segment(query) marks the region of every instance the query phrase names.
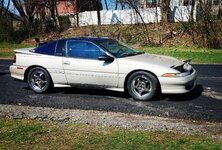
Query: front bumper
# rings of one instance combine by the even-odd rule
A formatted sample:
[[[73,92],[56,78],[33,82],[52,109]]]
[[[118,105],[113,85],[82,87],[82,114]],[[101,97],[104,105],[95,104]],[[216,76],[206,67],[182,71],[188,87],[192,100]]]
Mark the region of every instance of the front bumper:
[[[191,73],[190,75],[183,77],[158,77],[160,84],[161,88],[161,92],[164,94],[180,94],[189,92],[194,89],[196,84],[195,83],[197,77],[197,73],[196,70],[193,69],[192,75]]]
[[[17,66],[15,65],[11,65],[9,69],[10,71],[11,77],[12,77],[19,80],[24,80],[24,76],[26,68],[24,67]]]

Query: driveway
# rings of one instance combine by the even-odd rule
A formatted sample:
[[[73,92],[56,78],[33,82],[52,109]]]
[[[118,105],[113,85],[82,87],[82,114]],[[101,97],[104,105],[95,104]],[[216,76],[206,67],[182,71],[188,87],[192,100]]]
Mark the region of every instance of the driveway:
[[[126,96],[122,93],[108,90],[98,89],[74,88],[56,88],[52,93],[46,94],[36,94],[28,88],[27,84],[22,82],[14,81],[8,73],[8,68],[12,61],[6,60],[0,60],[0,104],[8,104],[19,105],[36,106],[56,108],[73,109],[98,110],[116,112],[132,113],[174,118],[195,120],[214,121],[222,122],[222,65],[194,65],[194,67],[198,72],[199,76],[197,80],[197,85],[193,92],[188,94],[176,95],[160,95],[155,101],[143,102],[134,101],[133,99]]]

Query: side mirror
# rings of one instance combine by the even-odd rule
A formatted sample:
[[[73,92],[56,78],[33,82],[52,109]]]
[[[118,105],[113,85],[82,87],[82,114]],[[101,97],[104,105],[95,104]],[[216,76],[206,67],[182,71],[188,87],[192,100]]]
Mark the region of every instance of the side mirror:
[[[114,61],[114,58],[110,56],[106,55],[102,55],[98,57],[98,60],[107,62],[111,62]]]

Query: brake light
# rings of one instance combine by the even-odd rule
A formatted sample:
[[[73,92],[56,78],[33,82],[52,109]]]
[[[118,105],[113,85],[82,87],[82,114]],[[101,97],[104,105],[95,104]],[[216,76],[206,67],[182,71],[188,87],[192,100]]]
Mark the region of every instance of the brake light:
[[[17,67],[17,70],[23,70],[23,68],[21,67]]]
[[[15,54],[13,61],[13,63],[16,63],[16,56]]]

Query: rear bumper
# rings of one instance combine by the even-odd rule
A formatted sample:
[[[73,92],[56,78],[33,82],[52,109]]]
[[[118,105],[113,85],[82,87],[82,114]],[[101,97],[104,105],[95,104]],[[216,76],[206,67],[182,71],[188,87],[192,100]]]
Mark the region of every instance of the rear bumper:
[[[160,84],[161,86],[161,90],[163,94],[179,94],[186,93],[192,91],[195,87],[196,83],[195,82],[197,77],[197,73],[196,70],[193,70],[192,74],[189,75],[184,77],[159,77]]]
[[[10,71],[11,77],[12,77],[18,80],[24,80],[24,76],[26,68],[24,67],[13,65],[11,65],[9,69]]]

